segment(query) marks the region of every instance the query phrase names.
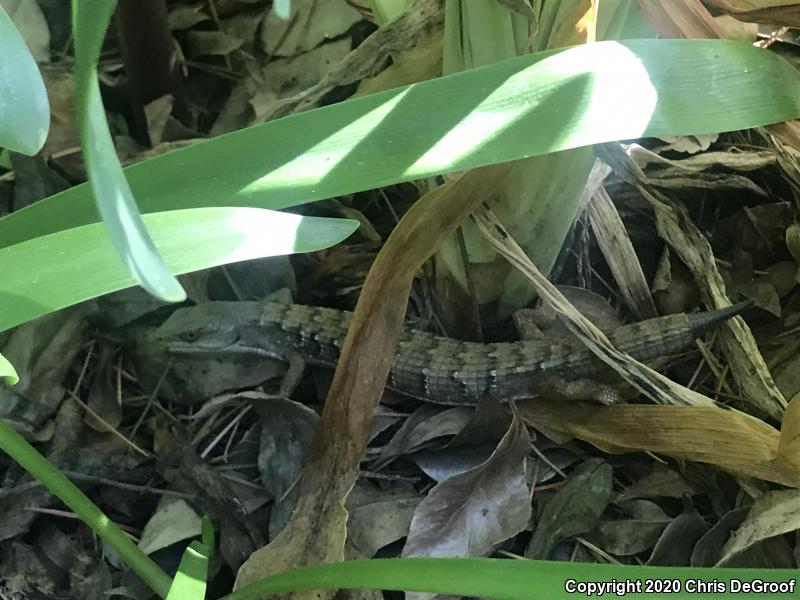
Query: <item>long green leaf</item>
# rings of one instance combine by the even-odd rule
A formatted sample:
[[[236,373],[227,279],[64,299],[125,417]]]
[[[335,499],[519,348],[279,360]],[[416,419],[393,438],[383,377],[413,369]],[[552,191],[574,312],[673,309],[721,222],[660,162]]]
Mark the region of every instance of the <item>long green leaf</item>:
[[[125,170],[142,212],[199,206],[240,205],[280,208],[404,181],[612,140],[661,135],[701,134],[741,129],[800,117],[800,74],[774,53],[741,43],[715,40],[635,40],[584,45],[555,54],[551,52],[514,58],[477,69],[325,107],[239,131],[134,165]],[[6,244],[98,220],[87,188],[78,186],[0,220],[0,240]]]
[[[19,380],[19,376],[11,363],[2,355],[0,355],[0,375],[5,381],[7,385],[15,385]]]
[[[360,560],[309,567],[273,576],[249,585],[226,596],[221,600],[255,600],[275,594],[302,590],[335,588],[421,591],[460,596],[492,598],[502,600],[517,600],[604,597],[623,597],[627,600],[644,600],[656,598],[672,598],[682,600],[702,598],[742,597],[765,598],[770,594],[715,593],[697,594],[697,582],[722,582],[730,588],[732,580],[782,582],[791,592],[778,595],[793,598],[800,597],[796,584],[798,571],[789,569],[698,569],[671,567],[635,567],[620,565],[490,559],[409,559]],[[601,596],[596,587],[594,593],[576,593],[574,588],[580,583],[613,584]],[[665,582],[678,579],[678,590],[664,594]],[[648,585],[656,585],[659,593],[647,592]],[[689,580],[695,591],[687,590]],[[626,580],[633,587],[626,587]]]
[[[306,217],[260,209],[219,207],[181,210],[145,215],[145,221],[168,265],[177,274],[232,262],[267,256],[319,250],[340,242],[356,229],[357,221]],[[4,330],[55,310],[110,292],[132,286],[136,282],[116,255],[104,226],[100,222],[47,235],[0,249],[0,307],[0,330]]]
[[[0,146],[29,155],[34,155],[41,149],[45,142],[49,128],[50,120],[49,104],[44,84],[35,62],[25,43],[1,4],[0,7]]]
[[[170,272],[145,228],[117,156],[105,116],[96,73],[98,59],[103,39],[117,0],[73,0],[73,28],[75,36],[75,70],[78,125],[90,183],[101,215],[108,229],[116,251],[139,283],[152,294],[166,301],[180,301],[186,298],[184,290]]]
[[[208,563],[210,556],[210,548],[199,542],[192,542],[184,552],[177,572],[165,600],[202,600],[206,594],[208,567]]]

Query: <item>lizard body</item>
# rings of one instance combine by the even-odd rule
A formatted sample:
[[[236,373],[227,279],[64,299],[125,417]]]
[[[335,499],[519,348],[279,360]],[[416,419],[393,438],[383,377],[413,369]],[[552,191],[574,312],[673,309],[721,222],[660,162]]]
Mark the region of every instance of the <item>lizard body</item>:
[[[407,328],[401,337],[387,385],[401,394],[431,402],[455,405],[475,404],[483,394],[489,393],[504,401],[530,397],[536,394],[537,383],[555,378],[571,381],[589,378],[608,369],[578,338],[490,343],[467,342]],[[352,313],[332,309],[292,304],[251,302],[213,302],[192,307],[178,309],[158,330],[159,337],[168,351],[175,354],[242,353],[259,355],[287,361],[291,353],[298,352],[308,364],[335,367]],[[614,346],[641,361],[684,351],[699,336],[742,310],[746,302],[723,309],[689,315],[681,313],[621,326],[607,335]]]

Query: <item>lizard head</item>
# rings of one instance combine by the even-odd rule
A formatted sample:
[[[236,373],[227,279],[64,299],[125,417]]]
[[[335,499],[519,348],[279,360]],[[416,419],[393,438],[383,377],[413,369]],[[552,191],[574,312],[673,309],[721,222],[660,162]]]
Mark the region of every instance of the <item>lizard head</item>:
[[[248,326],[247,314],[255,307],[251,307],[249,302],[212,302],[195,306],[181,308],[175,311],[157,330],[156,337],[168,352],[179,354],[198,354],[241,351],[241,328]]]

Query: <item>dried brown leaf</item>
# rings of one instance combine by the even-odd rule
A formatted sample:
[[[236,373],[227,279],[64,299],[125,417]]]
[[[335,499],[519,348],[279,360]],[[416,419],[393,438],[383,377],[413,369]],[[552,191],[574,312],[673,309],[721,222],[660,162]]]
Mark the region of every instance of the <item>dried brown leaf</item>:
[[[388,443],[383,448],[377,465],[384,465],[394,458],[417,450],[436,439],[455,435],[467,425],[470,419],[470,410],[465,407],[454,407],[443,410],[440,408],[428,405],[421,405],[404,423]]]
[[[165,497],[147,522],[138,545],[139,549],[146,554],[151,554],[174,543],[193,538],[201,534],[201,518],[184,499],[169,499]]]
[[[484,444],[476,446],[449,447],[441,449],[419,451],[409,457],[426,475],[435,481],[439,482],[470,470],[485,462],[495,449],[496,444]]]
[[[713,18],[700,0],[688,0],[667,3],[655,0],[636,0],[635,3],[644,18],[654,28],[661,38],[710,39],[722,38],[721,32]]]
[[[4,553],[0,562],[0,572],[4,573],[4,577],[0,582],[0,594],[6,597],[15,598],[31,598],[51,596],[57,593],[57,587],[43,562],[45,558],[40,556],[34,547],[16,540],[4,546]]]
[[[238,49],[243,44],[243,40],[235,38],[222,31],[206,31],[192,30],[187,35],[187,55],[191,58],[202,56],[224,56],[229,54]]]
[[[725,285],[717,267],[714,255],[708,242],[683,209],[675,205],[670,206],[649,193],[645,193],[655,212],[659,235],[669,243],[673,250],[689,268],[708,305],[714,309],[731,304],[725,290]],[[723,349],[730,363],[733,376],[742,388],[747,399],[768,415],[779,418],[787,403],[775,384],[748,326],[741,317],[734,317],[720,327],[720,338]]]
[[[673,566],[689,566],[692,551],[696,543],[710,528],[709,524],[703,519],[694,506],[686,501],[683,512],[665,528],[646,564],[650,565]]]
[[[392,65],[374,77],[365,79],[360,86],[354,97],[358,97],[391,89],[434,78],[441,76],[442,69],[443,36],[441,31],[435,31],[428,37],[419,41],[416,46],[395,56]]]
[[[600,187],[590,200],[587,208],[592,227],[601,250],[608,263],[616,282],[627,305],[640,320],[657,316],[656,308],[641,267],[626,230],[617,210],[605,189]]]
[[[306,406],[288,399],[275,397],[264,397],[254,401],[253,405],[260,416],[261,430],[257,463],[262,483],[275,501],[270,516],[270,537],[274,537],[287,523],[298,499],[296,484],[301,471],[304,455],[313,437],[318,421],[318,415]]]
[[[342,36],[356,23],[361,20],[361,15],[343,0],[291,0],[291,14],[287,20],[279,16],[273,8],[263,20],[261,31],[262,49],[271,56],[294,56],[313,49],[328,40]]]
[[[728,512],[721,517],[713,527],[700,538],[695,546],[690,559],[690,566],[699,567],[713,567],[718,560],[724,545],[729,538],[731,533],[740,526],[748,514],[750,507],[739,507]]]
[[[728,15],[724,14],[714,18],[718,28],[721,32],[724,39],[739,41],[752,44],[758,39],[759,31],[759,27],[757,23],[744,22],[736,19]]]
[[[372,558],[380,548],[407,536],[414,512],[422,497],[412,489],[397,488],[380,489],[365,483],[358,482],[348,498],[346,507],[349,514],[347,527],[349,548],[357,555],[349,555],[349,558]]]
[[[20,377],[19,383],[12,388],[4,386],[0,388],[0,417],[9,420],[22,431],[31,433],[44,425],[45,420],[51,418],[61,404],[65,394],[65,378],[83,344],[87,327],[86,319],[96,308],[91,302],[41,317],[16,328],[3,349],[3,353],[15,367]]]
[[[430,192],[413,205],[390,235],[371,267],[353,316],[315,437],[302,473],[299,502],[287,527],[268,545],[255,552],[238,571],[236,588],[268,575],[304,565],[343,561],[347,514],[342,506],[356,478],[371,430],[374,408],[385,386],[402,327],[408,296],[415,273],[441,243],[496,187],[509,170],[509,165],[496,165],[467,172],[455,180]],[[292,596],[296,598],[329,598],[330,592],[311,592]]]
[[[601,521],[589,538],[592,543],[615,556],[631,556],[648,550],[654,546],[666,526],[672,520],[656,503],[646,500],[634,500],[621,504],[628,514],[623,518]]]
[[[791,547],[784,536],[775,536],[754,543],[725,561],[725,568],[784,568],[789,569],[797,566]],[[751,510],[750,506],[736,508],[723,515],[719,520],[697,543],[692,553],[690,566],[699,567],[713,567],[718,562],[724,547],[733,532],[739,528]]]
[[[526,428],[519,419],[514,419],[506,434],[488,460],[474,468],[438,483],[417,507],[403,552],[403,557],[420,556],[458,556],[465,557],[485,555],[497,544],[517,534],[529,524],[531,508],[526,477],[525,460],[530,450],[530,439]]]
[[[735,174],[719,173],[694,173],[690,175],[673,169],[665,169],[658,171],[648,178],[648,184],[661,189],[678,190],[699,190],[706,189],[721,192],[728,190],[734,190],[741,193],[748,192],[763,198],[769,198],[768,193],[749,178]]]
[[[575,468],[565,483],[554,496],[550,498],[534,525],[533,535],[526,551],[526,558],[544,560],[549,558],[556,544],[567,538],[589,532],[595,527],[612,496],[612,466],[598,457],[587,460]]]
[[[689,269],[706,304],[712,309],[731,305],[723,279],[718,269],[715,257],[707,239],[692,221],[686,210],[647,185],[645,176],[618,144],[606,144],[597,148],[604,160],[630,183],[636,187],[653,208],[659,234]],[[744,320],[738,316],[728,320],[719,328],[721,345],[731,367],[731,373],[744,392],[745,399],[770,416],[779,420],[787,402],[775,384],[750,330]]]
[[[715,566],[723,566],[735,556],[755,544],[772,537],[800,529],[800,489],[770,491],[756,499],[748,515],[742,524],[733,534],[724,548],[722,556]]]
[[[614,499],[615,504],[635,499],[659,497],[680,498],[686,495],[690,496],[699,493],[698,489],[690,483],[678,472],[666,464],[659,462],[654,462],[650,472],[620,492]]]
[[[783,0],[707,0],[707,2],[741,21],[770,24],[777,26],[800,27],[800,3]]]
[[[266,121],[309,109],[315,106],[319,100],[335,87],[352,84],[375,75],[383,68],[387,60],[392,54],[413,48],[441,27],[443,22],[442,0],[414,0],[402,15],[376,31],[352,51],[317,84],[305,90],[293,98],[287,99],[275,105],[272,110],[262,116],[258,121]]]
[[[800,225],[796,224],[793,224],[786,228],[785,239],[786,245],[790,253],[796,262],[800,265]]]
[[[603,407],[580,403],[567,404],[544,399],[526,400],[518,403],[519,414],[531,425],[541,424],[591,443],[604,451],[617,454],[630,452],[649,451],[677,458],[712,464],[736,474],[753,477],[800,488],[800,395],[787,408],[781,433],[762,421],[738,410],[712,407],[624,405]]]
[[[192,5],[186,4],[181,4],[170,9],[169,16],[169,25],[171,30],[178,31],[188,29],[202,22],[211,20],[211,17],[204,12],[204,4],[198,4]]]

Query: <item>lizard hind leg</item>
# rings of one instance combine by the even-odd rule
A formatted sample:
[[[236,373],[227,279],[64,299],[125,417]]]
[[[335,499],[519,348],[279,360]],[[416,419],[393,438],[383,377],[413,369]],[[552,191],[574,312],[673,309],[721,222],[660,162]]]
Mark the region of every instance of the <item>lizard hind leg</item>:
[[[592,400],[608,406],[624,403],[630,395],[625,393],[628,387],[621,384],[613,384],[593,379],[581,379],[567,380],[555,377],[549,377],[541,385],[537,385],[537,395],[554,397],[569,400]]]

